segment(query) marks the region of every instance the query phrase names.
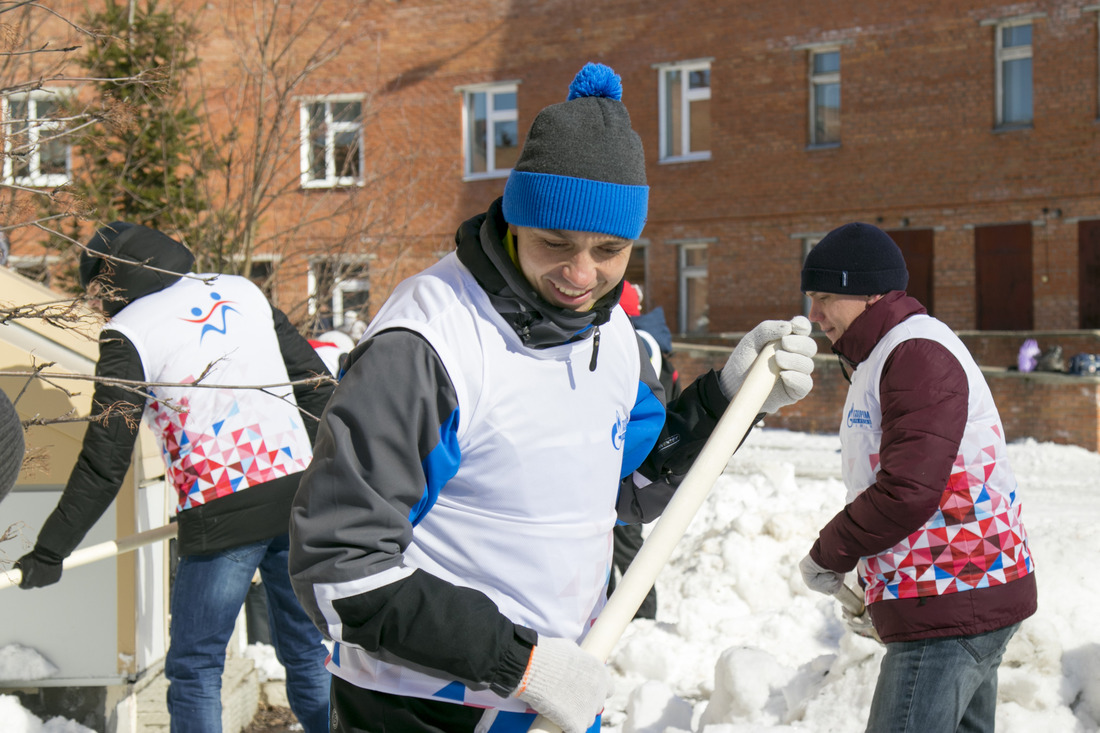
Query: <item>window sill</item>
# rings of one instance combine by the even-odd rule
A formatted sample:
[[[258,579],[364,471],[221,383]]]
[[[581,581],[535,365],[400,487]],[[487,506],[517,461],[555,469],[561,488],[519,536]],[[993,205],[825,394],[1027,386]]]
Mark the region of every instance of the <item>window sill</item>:
[[[805,150],[809,152],[813,151],[837,149],[841,147],[841,142],[832,142],[830,143],[824,143],[810,144],[806,146]]]
[[[333,190],[340,189],[361,188],[366,184],[362,181],[304,181],[300,184],[302,190]]]
[[[1015,123],[1003,124],[995,126],[992,131],[994,134],[998,134],[1018,131],[1023,130],[1030,130],[1034,128],[1033,122],[1028,122],[1026,123]]]
[[[696,152],[686,155],[665,157],[658,161],[658,165],[671,164],[688,163],[692,162],[709,161],[711,158],[711,151],[704,151],[702,152]]]
[[[508,177],[511,172],[511,169],[504,169],[483,173],[469,174],[463,175],[463,182],[473,182],[487,180],[494,180]]]

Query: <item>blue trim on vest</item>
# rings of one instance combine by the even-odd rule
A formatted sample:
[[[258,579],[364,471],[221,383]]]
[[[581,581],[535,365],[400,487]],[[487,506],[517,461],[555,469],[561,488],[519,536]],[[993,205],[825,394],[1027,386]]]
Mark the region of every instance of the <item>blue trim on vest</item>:
[[[633,240],[639,237],[645,225],[648,208],[649,186],[618,184],[552,174],[512,170],[507,181],[503,199],[503,212],[505,220],[511,225],[557,230],[602,233]]]
[[[621,478],[627,477],[641,465],[652,450],[665,423],[666,415],[665,407],[645,382],[639,382],[635,405],[632,409],[627,427],[626,438],[621,471]]]
[[[460,702],[464,700],[466,688],[461,682],[455,681],[432,693],[437,697]]]
[[[439,442],[422,461],[422,467],[426,480],[421,499],[410,510],[409,519],[414,528],[434,505],[443,486],[457,473],[461,458],[461,450],[458,443],[457,434],[459,423],[459,411],[457,407],[444,421],[439,430],[440,436]]]

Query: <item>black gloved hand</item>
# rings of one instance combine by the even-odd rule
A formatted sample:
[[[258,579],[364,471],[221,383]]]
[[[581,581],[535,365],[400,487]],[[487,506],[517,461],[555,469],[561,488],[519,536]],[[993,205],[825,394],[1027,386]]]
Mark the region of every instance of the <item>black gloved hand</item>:
[[[51,553],[37,548],[22,557],[16,562],[14,567],[20,570],[22,575],[19,586],[24,589],[44,587],[57,583],[61,577],[63,568],[61,560]]]

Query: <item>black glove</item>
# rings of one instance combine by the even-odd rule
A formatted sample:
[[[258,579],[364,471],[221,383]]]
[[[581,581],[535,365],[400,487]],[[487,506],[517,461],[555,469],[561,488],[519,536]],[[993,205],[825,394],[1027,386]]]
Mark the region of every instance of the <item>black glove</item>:
[[[25,555],[16,562],[14,567],[20,570],[22,575],[19,586],[24,589],[44,587],[57,583],[61,577],[63,568],[61,559],[57,559],[53,553],[36,548],[31,552]]]

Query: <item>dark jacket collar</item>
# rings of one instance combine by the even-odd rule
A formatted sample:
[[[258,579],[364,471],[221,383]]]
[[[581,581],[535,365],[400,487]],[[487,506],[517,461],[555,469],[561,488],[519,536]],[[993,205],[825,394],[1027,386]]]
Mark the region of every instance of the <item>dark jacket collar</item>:
[[[891,291],[857,317],[834,345],[832,350],[853,368],[863,362],[882,338],[895,326],[913,315],[926,313],[926,309],[916,300],[906,295],[905,291]]]
[[[461,225],[456,234],[457,253],[460,260],[471,272],[488,295],[493,306],[515,331],[525,345],[534,348],[546,348],[585,338],[592,329],[608,322],[612,308],[618,303],[623,285],[619,283],[613,291],[601,298],[590,311],[579,312],[554,306],[544,300],[513,263],[502,242],[507,226],[502,213],[502,199],[496,199],[486,213],[467,220]]]

